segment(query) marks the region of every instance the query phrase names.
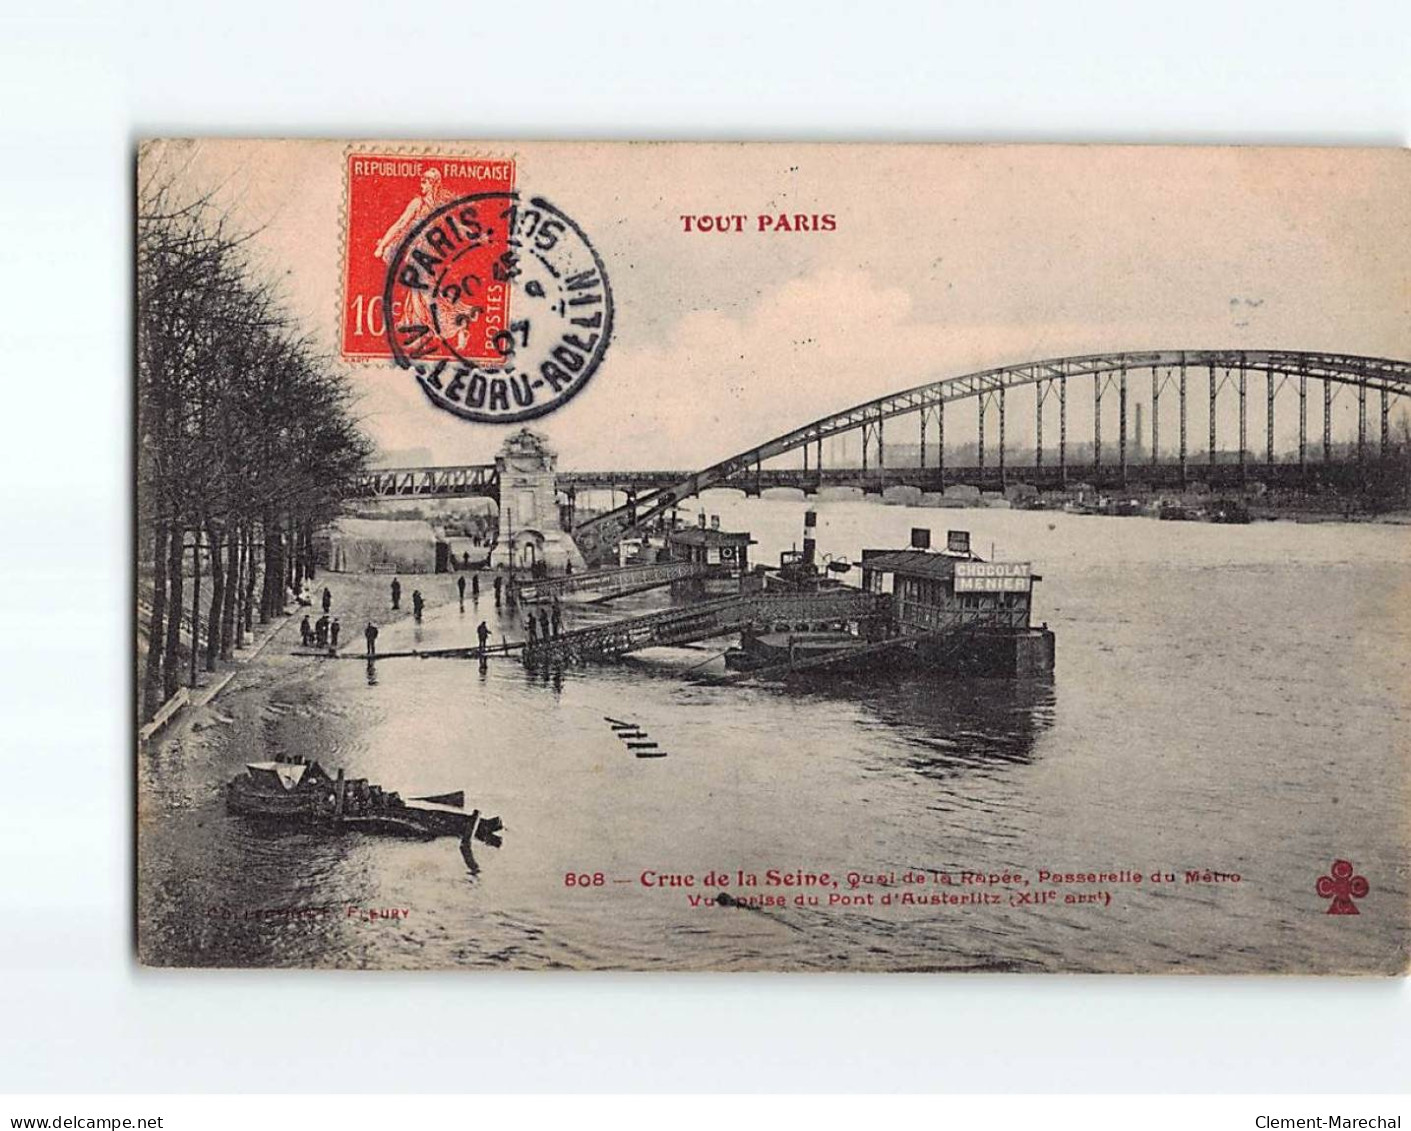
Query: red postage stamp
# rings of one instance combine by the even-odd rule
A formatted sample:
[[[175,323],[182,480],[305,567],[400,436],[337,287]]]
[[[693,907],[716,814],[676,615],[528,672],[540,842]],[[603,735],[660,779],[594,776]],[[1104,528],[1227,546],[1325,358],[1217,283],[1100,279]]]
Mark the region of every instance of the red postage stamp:
[[[386,310],[387,275],[401,248],[427,218],[455,199],[484,194],[514,192],[514,160],[500,157],[353,152],[346,157],[347,209],[344,250],[341,354],[352,361],[395,360],[388,332],[389,313],[393,322],[424,322],[424,311],[400,309],[420,297],[416,290],[405,290],[393,297],[393,311]],[[508,323],[509,287],[500,287],[497,294],[486,293],[476,329],[502,330]],[[461,333],[464,357],[487,360],[497,357],[492,345],[493,333],[476,333],[469,327]],[[494,260],[506,249],[487,239],[477,250],[484,276],[489,278]],[[443,342],[427,356],[436,361],[453,357]]]

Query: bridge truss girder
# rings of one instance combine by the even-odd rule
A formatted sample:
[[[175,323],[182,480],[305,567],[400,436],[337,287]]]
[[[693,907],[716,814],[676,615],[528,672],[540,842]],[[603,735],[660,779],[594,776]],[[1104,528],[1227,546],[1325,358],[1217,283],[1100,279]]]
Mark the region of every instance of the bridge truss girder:
[[[1287,351],[1225,350],[1127,352],[1050,359],[945,378],[857,405],[793,430],[636,499],[632,524],[641,524],[685,500],[759,466],[761,462],[833,436],[864,429],[864,441],[879,432],[885,419],[933,410],[940,414],[948,403],[971,399],[980,401],[982,428],[984,407],[991,399],[1002,406],[1005,390],[1057,380],[1062,410],[1060,467],[1066,467],[1066,382],[1074,378],[1093,377],[1099,403],[1105,376],[1117,374],[1125,402],[1125,377],[1131,370],[1168,368],[1180,370],[1181,432],[1181,467],[1186,466],[1186,372],[1189,367],[1206,367],[1210,373],[1210,399],[1214,405],[1219,386],[1214,371],[1293,376],[1324,381],[1326,406],[1334,385],[1377,391],[1385,398],[1411,394],[1411,362],[1346,354]],[[581,533],[606,524],[621,523],[626,507],[592,516],[577,529]],[[1324,415],[1324,457],[1331,449],[1330,423]],[[1215,439],[1212,412],[1209,459],[1213,462]],[[1100,413],[1095,425],[1095,441],[1100,435]],[[1244,381],[1239,381],[1243,404]]]

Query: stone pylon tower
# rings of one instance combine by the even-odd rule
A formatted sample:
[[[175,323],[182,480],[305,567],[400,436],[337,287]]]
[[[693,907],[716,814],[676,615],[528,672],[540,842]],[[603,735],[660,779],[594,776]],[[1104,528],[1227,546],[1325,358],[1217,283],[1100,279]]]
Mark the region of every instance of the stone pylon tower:
[[[509,436],[496,457],[500,495],[499,536],[491,555],[491,566],[529,570],[537,562],[545,562],[551,571],[561,573],[570,561],[576,571],[584,568],[583,558],[571,536],[562,529],[556,491],[556,454],[548,445],[546,437],[525,427]]]

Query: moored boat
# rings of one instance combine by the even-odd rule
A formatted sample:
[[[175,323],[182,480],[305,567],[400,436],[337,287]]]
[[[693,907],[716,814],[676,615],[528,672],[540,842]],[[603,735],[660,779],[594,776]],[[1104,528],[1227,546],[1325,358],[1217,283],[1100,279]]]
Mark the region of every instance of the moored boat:
[[[317,761],[284,758],[247,764],[245,773],[228,782],[226,794],[227,811],[244,816],[333,831],[360,831],[375,834],[427,839],[453,835],[466,844],[473,839],[492,847],[500,847],[503,822],[497,817],[483,817],[478,809],[465,812],[463,791],[407,800],[364,779],[348,779],[341,768],[332,778]]]

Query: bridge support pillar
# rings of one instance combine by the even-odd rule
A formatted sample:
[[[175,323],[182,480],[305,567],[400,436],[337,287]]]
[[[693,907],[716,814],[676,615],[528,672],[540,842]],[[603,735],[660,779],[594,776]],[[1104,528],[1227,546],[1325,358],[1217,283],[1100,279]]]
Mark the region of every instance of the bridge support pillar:
[[[1158,464],[1159,443],[1159,425],[1161,385],[1159,381],[1159,370],[1153,366],[1151,373],[1151,403],[1152,411],[1150,463],[1153,468]]]
[[[1308,379],[1306,375],[1301,373],[1299,377],[1299,442],[1298,446],[1300,471],[1301,475],[1306,477],[1307,465],[1307,387]]]
[[[1067,483],[1066,456],[1066,376],[1060,376],[1059,383],[1060,426],[1059,445],[1059,476],[1060,486],[1066,487]]]
[[[999,423],[998,465],[1001,490],[1006,487],[1006,404],[1005,387],[1001,386],[998,392]]]
[[[983,473],[985,466],[985,421],[987,394],[981,393],[977,399],[978,409],[977,428],[978,450],[978,469]]]
[[[1380,439],[1379,454],[1383,459],[1388,455],[1389,445],[1389,391],[1383,387],[1380,391]]]
[[[1216,462],[1217,438],[1217,403],[1218,385],[1215,365],[1208,366],[1209,386],[1208,450],[1208,465],[1213,468]]]
[[[1238,378],[1238,434],[1239,446],[1238,457],[1239,471],[1241,483],[1245,482],[1247,473],[1246,459],[1247,441],[1247,376],[1242,357]]]
[[[927,436],[926,432],[927,416],[924,406],[919,413],[919,466],[923,473],[926,466],[926,448]]]
[[[1366,434],[1367,430],[1366,385],[1358,385],[1358,439],[1357,458],[1359,463],[1365,462]]]
[[[1271,371],[1266,374],[1266,392],[1267,398],[1266,421],[1266,465],[1272,468],[1275,462],[1275,398],[1276,394],[1275,379],[1275,374]]]
[[[1332,385],[1326,378],[1323,382],[1324,401],[1323,429],[1323,460],[1325,464],[1331,462],[1331,425]]]
[[[1101,466],[1102,461],[1101,416],[1104,375],[1100,373],[1094,375],[1094,417],[1093,464],[1095,468]]]
[[[1187,482],[1188,448],[1187,425],[1187,369],[1184,354],[1180,364],[1179,383],[1179,450],[1180,480],[1182,488],[1186,488]]]
[[[940,400],[937,405],[938,440],[937,445],[937,458],[938,480],[940,490],[944,493],[945,485],[945,400]]]
[[[1124,487],[1127,482],[1127,440],[1128,434],[1127,411],[1127,371],[1124,364],[1119,373],[1119,426],[1120,430],[1119,445],[1119,465],[1120,481]]]
[[[1036,469],[1041,469],[1043,465],[1043,405],[1046,391],[1043,382],[1038,382],[1035,386],[1036,391],[1035,396],[1035,465]]]
[[[876,427],[877,449],[877,460],[879,476],[882,487],[885,488],[885,463],[884,440],[884,418],[879,414]]]

